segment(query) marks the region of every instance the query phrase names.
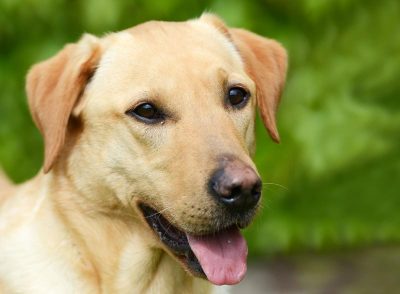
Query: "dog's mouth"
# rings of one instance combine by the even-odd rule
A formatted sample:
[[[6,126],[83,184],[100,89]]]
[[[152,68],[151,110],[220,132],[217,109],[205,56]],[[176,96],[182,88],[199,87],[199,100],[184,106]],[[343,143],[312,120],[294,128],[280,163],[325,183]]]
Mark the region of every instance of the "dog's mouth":
[[[216,285],[230,285],[239,283],[243,278],[246,272],[247,245],[239,230],[235,225],[221,231],[208,235],[197,236],[186,233],[170,223],[163,215],[147,205],[140,203],[139,207],[145,218],[147,223],[156,234],[162,243],[168,248],[171,253],[175,255],[194,276],[206,278],[212,283]]]

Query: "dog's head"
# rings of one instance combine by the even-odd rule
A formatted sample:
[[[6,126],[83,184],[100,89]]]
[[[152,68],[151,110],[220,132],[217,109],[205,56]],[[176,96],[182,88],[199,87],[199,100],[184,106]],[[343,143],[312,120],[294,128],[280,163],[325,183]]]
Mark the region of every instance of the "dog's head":
[[[165,250],[194,275],[206,277],[215,284],[231,284],[239,282],[245,273],[247,246],[238,229],[248,225],[256,212],[260,198],[262,185],[251,156],[255,148],[254,127],[257,104],[266,128],[274,141],[280,141],[274,119],[285,78],[287,60],[285,50],[276,42],[243,30],[227,28],[217,17],[207,14],[198,19],[180,23],[149,22],[125,31],[108,35],[101,39],[88,35],[75,44],[68,45],[54,57],[33,67],[28,75],[27,90],[32,115],[45,140],[45,155],[44,172],[66,172],[82,195],[87,195],[95,208],[138,213],[154,232],[155,245]]]

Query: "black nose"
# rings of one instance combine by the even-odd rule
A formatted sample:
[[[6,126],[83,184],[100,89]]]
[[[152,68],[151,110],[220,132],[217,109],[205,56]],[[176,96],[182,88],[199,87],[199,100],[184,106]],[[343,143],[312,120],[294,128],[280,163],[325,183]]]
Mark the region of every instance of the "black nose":
[[[260,179],[254,170],[254,169],[238,159],[230,159],[224,161],[223,167],[214,172],[209,182],[210,193],[215,196],[217,200],[231,210],[238,212],[245,211],[254,208],[257,204],[261,196],[262,184]]]

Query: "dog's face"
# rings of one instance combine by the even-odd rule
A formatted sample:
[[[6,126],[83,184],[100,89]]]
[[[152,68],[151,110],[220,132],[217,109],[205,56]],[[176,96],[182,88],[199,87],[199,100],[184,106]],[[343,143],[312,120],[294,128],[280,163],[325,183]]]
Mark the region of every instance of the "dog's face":
[[[157,245],[179,260],[186,269],[198,276],[205,276],[215,284],[235,284],[244,276],[247,248],[237,229],[248,225],[256,212],[261,194],[261,183],[254,164],[250,157],[254,151],[254,126],[256,106],[260,107],[263,120],[273,139],[278,140],[274,117],[286,69],[286,54],[277,43],[244,31],[227,29],[221,21],[213,16],[205,15],[199,20],[182,23],[151,22],[99,39],[90,36],[65,49],[55,57],[33,68],[28,77],[28,96],[34,119],[44,136],[46,145],[45,171],[61,166],[76,178],[75,185],[102,209],[126,210],[139,214],[155,233]]]

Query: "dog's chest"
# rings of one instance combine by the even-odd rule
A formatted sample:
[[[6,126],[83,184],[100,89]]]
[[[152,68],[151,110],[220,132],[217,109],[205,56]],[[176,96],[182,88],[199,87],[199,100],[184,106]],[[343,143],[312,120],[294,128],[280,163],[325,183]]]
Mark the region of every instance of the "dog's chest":
[[[53,239],[45,238],[38,229],[36,223],[32,222],[9,234],[6,238],[0,241],[0,284],[4,284],[7,289],[11,289],[13,293],[98,293],[96,278],[92,267],[80,257],[79,253],[75,250],[71,250],[71,245],[67,239]]]

